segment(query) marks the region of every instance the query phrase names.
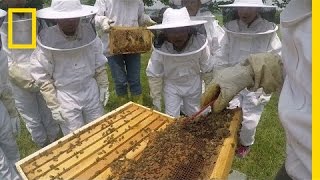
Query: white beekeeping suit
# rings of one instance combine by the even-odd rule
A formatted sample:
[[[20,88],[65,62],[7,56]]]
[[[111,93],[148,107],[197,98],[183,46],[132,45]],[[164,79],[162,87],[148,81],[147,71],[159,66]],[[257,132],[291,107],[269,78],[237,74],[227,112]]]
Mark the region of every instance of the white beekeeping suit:
[[[95,18],[96,25],[98,30],[101,29],[104,31],[109,31],[110,25],[126,27],[135,27],[155,24],[148,15],[144,14],[144,5],[143,1],[139,0],[96,0],[95,5],[93,5],[99,9]],[[102,41],[104,46],[103,47],[104,53],[108,58],[109,54],[108,50],[109,48],[108,42],[109,40],[108,33],[104,33],[100,36]]]
[[[108,82],[105,64],[107,61],[106,57],[102,54],[102,43],[95,33],[94,25],[90,24],[97,9],[92,6],[81,5],[80,0],[53,0],[50,7],[38,11],[36,16],[42,20],[49,22],[53,19],[57,20],[58,24],[53,26],[48,26],[41,30],[38,36],[38,45],[31,58],[32,68],[32,75],[52,112],[53,118],[59,122],[64,135],[65,135],[96,119],[104,114],[102,103],[105,103],[108,99]],[[72,28],[75,28],[73,35],[66,35],[62,29],[66,27],[75,22],[79,23]],[[67,26],[59,25],[59,22],[67,23]]]
[[[206,36],[197,32],[191,35],[184,48],[182,51],[175,50],[173,44],[166,40],[164,41],[162,45],[155,47],[148,64],[146,72],[149,79],[149,84],[154,106],[159,109],[162,91],[164,93],[165,109],[166,114],[176,117],[180,116],[180,106],[183,101],[185,113],[190,116],[199,111],[200,99],[202,89],[200,76],[200,72],[206,72],[211,71],[213,65],[209,60],[209,49],[207,42]],[[191,21],[186,8],[178,9],[174,10],[169,8],[164,12],[164,16],[162,24],[149,27],[149,29],[156,30],[165,30],[169,28],[193,27],[200,24],[203,24],[207,21]]]
[[[34,83],[34,79],[31,77],[30,64],[30,57],[34,49],[9,49],[7,40],[8,28],[7,18],[1,29],[1,34],[5,52],[7,53],[9,64],[9,74],[12,87],[17,108],[23,119],[25,120],[26,126],[31,135],[32,139],[39,147],[43,147],[57,139],[59,131],[59,127],[57,123],[54,122],[50,112],[38,88]],[[28,14],[20,15],[13,14],[13,42],[16,44],[31,44],[31,33],[32,29],[31,24],[31,18]]]
[[[287,173],[294,179],[311,179],[312,166],[311,165],[311,156],[312,152],[311,145],[311,101],[312,94],[311,85],[312,60],[311,25],[312,19],[311,0],[292,0],[287,6],[280,16],[282,41],[282,54],[284,66],[286,74],[279,101],[279,116],[286,133],[287,140],[286,141],[286,161],[285,165]]]
[[[250,54],[269,52],[280,54],[281,46],[281,42],[275,31],[279,30],[275,24],[264,19],[258,14],[256,18],[249,25],[245,23],[240,19],[236,19],[225,23],[224,30],[225,28],[225,35],[222,40],[221,49],[214,58],[214,64],[217,69],[234,65],[239,63],[248,58]],[[255,91],[250,91],[245,89],[236,97],[230,102],[230,108],[242,107],[243,115],[242,127],[240,133],[240,142],[242,146],[251,146],[254,142],[254,138],[257,126],[264,108],[265,104],[269,101],[271,96],[264,93],[262,88]],[[221,7],[250,8],[256,7],[263,8],[273,8],[265,5],[259,0],[251,0],[250,2],[245,0],[239,0],[234,3],[229,5],[224,5]]]
[[[1,43],[0,46],[0,179],[7,180],[15,180],[20,179],[16,172],[14,167],[14,163],[15,163],[20,159],[19,152],[13,132],[13,126],[17,126],[14,124],[17,123],[18,113],[15,108],[15,105],[12,93],[11,88],[8,81],[8,64],[7,57],[3,50]],[[6,12],[0,9],[0,18],[2,19],[6,14]]]

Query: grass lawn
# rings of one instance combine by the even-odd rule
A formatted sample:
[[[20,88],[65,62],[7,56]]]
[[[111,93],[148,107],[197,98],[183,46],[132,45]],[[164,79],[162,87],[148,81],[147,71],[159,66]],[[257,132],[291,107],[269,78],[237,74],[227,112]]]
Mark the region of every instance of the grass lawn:
[[[243,159],[239,159],[235,158],[232,168],[236,170],[240,171],[244,173],[251,179],[271,179],[275,174],[282,164],[284,159],[285,153],[285,136],[282,128],[279,122],[277,111],[278,95],[274,95],[270,103],[266,107],[257,131],[255,144],[252,147],[251,152],[248,158]],[[19,150],[20,148],[21,159],[29,155],[34,152],[38,149],[32,141],[30,135],[23,124],[21,134],[18,140]],[[145,71],[149,57],[149,54],[142,55],[141,78],[143,88],[144,106],[151,106],[152,104],[151,98],[149,96],[149,89]],[[110,72],[109,70],[110,92],[111,96],[109,101],[106,107],[106,113],[122,105],[118,102],[115,94],[114,85],[111,78]]]

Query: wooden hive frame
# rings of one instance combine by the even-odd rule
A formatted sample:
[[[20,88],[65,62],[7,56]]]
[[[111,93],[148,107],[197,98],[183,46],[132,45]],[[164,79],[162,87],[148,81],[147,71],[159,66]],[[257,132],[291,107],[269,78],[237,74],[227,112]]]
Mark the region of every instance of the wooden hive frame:
[[[23,159],[16,163],[17,169],[23,179],[106,179],[111,173],[110,164],[114,161],[124,157],[128,159],[137,159],[143,150],[147,146],[149,133],[163,129],[172,122],[174,118],[165,114],[158,112],[135,103],[130,102],[114,110],[68,135]],[[234,155],[237,138],[237,133],[241,117],[241,112],[237,110],[230,125],[231,136],[225,139],[223,146],[220,151],[218,158],[211,174],[211,178],[220,179],[225,179],[229,173]]]
[[[110,53],[111,55],[122,54],[142,53],[150,51],[152,46],[152,32],[144,27],[123,27],[115,26],[111,28],[109,35],[109,42],[110,40],[109,47]]]

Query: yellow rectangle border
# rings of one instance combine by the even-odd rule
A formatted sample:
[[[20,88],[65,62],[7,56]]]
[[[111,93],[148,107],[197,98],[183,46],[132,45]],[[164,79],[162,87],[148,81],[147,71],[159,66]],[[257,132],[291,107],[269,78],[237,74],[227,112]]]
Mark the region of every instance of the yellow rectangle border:
[[[11,49],[35,49],[36,47],[36,35],[37,37],[36,30],[36,22],[37,24],[36,15],[36,8],[9,8],[8,11],[8,48]],[[32,27],[32,40],[31,44],[13,44],[13,13],[31,13]]]
[[[319,141],[320,133],[319,129],[320,127],[320,110],[319,112],[320,107],[319,104],[320,100],[319,96],[320,88],[319,81],[320,77],[320,73],[319,69],[320,65],[319,61],[316,59],[320,58],[319,53],[320,48],[319,47],[320,37],[318,31],[319,33],[320,27],[319,22],[320,14],[319,12],[320,2],[316,0],[312,1],[312,10],[314,10],[312,13],[312,69],[312,180],[316,180],[320,179],[320,154],[319,156],[320,149],[320,145]]]

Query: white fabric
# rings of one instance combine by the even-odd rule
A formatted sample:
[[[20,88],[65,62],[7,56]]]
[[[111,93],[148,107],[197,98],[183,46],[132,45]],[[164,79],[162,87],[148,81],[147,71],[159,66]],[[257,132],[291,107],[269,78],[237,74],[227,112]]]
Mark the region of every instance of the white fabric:
[[[99,94],[100,98],[99,96],[100,102],[104,105],[102,106],[106,106],[107,103],[109,99],[109,92],[108,88],[104,88],[100,87],[99,90]]]
[[[17,136],[20,134],[20,118],[18,117],[12,117],[10,120],[11,122],[13,133],[16,137]]]
[[[40,147],[42,147],[50,143],[55,141],[58,137],[59,131],[60,129],[58,124],[54,121],[50,110],[47,106],[45,100],[40,92],[32,92],[26,91],[12,84],[14,94],[15,102],[21,116],[25,122],[27,130],[30,132],[32,140]]]
[[[15,169],[9,164],[8,160],[0,146],[0,179],[3,180],[18,180],[20,179]]]
[[[186,7],[184,7],[180,9],[176,9],[168,8],[166,9],[163,15],[163,19],[161,24],[155,25],[147,28],[152,30],[155,29],[164,29],[181,27],[192,26],[203,24],[204,24],[208,21],[202,20],[191,20],[191,19],[187,10]]]
[[[50,110],[52,111],[52,115],[54,120],[57,121],[58,124],[62,124],[66,122],[66,119],[63,113],[64,113],[64,112],[61,107],[59,107],[55,109]]]
[[[181,6],[182,2],[182,0],[169,0],[169,4],[172,4],[177,6]],[[212,0],[200,0],[201,4],[204,4],[209,2]]]
[[[312,19],[311,0],[292,0],[281,14],[281,31],[283,46],[282,52],[284,65],[286,73],[285,80],[279,100],[279,116],[285,130],[287,139],[286,140],[287,146],[286,169],[288,174],[294,179],[311,179],[312,166],[311,165],[311,156],[312,152],[311,135],[312,124],[311,119],[311,98],[312,94],[311,87],[312,58],[311,53],[312,46],[311,45],[311,23]]]
[[[281,46],[281,42],[275,31],[274,32],[275,26],[273,23],[258,17],[248,28],[246,24],[239,20],[235,20],[231,21],[225,25],[225,34],[221,42],[221,51],[217,53],[214,58],[214,62],[215,66],[220,67],[225,67],[234,65],[246,59],[249,54],[256,53],[270,52],[280,54]],[[270,30],[270,33],[260,34],[256,33],[266,32]],[[246,34],[239,34],[241,33],[248,33]]]
[[[275,31],[276,26],[272,23],[259,17],[249,26],[239,20],[235,20],[231,21],[225,25],[226,31],[221,43],[221,49],[214,57],[214,63],[216,68],[221,68],[231,66],[243,61],[251,54],[270,52],[280,54],[281,42]],[[236,96],[230,103],[230,108],[241,107],[243,111],[243,117],[242,126],[240,134],[240,142],[245,146],[253,145],[254,141],[255,130],[260,119],[265,103],[259,103],[261,97],[266,96],[266,100],[270,99],[270,95],[269,97],[264,94],[262,89],[259,89],[255,92],[251,92],[245,89],[240,92],[239,96]]]
[[[161,111],[161,101],[162,97],[163,81],[162,77],[153,77],[149,76],[148,79],[150,90],[150,95],[153,101],[153,105],[156,110]],[[153,62],[149,61],[149,64]],[[148,65],[151,66],[153,65]]]
[[[53,142],[57,138],[59,131],[59,126],[54,122],[50,112],[39,91],[35,92],[30,92],[29,90],[23,89],[23,86],[15,85],[16,80],[12,78],[11,82],[16,106],[22,118],[25,120],[26,126],[32,137],[32,139],[38,146],[42,147],[49,142]],[[23,78],[27,81],[35,81],[31,76],[31,70],[30,57],[33,51],[28,49],[21,50],[17,49],[7,49],[7,31],[5,27],[1,27],[1,31],[3,46],[8,56],[9,66],[9,70],[12,70],[13,67],[17,67],[21,68],[24,73],[23,75],[17,75],[16,78]],[[29,19],[29,17],[24,17],[14,16],[15,23],[18,28],[14,28],[13,34],[17,41],[29,41],[30,37],[31,28],[29,23],[24,19]]]
[[[219,5],[219,7],[269,7],[274,8],[277,6],[266,5],[261,1],[263,0],[236,0],[231,4],[223,5]]]
[[[189,116],[195,113],[199,110],[201,91],[201,85],[200,72],[207,72],[212,70],[212,66],[213,64],[209,62],[209,47],[207,47],[199,52],[192,55],[175,57],[176,56],[167,56],[160,54],[155,51],[152,54],[147,67],[147,76],[152,77],[163,78],[163,87],[165,106],[165,112],[170,115],[177,118],[180,114],[180,106],[182,101],[184,105],[184,109],[185,113]],[[191,36],[184,50],[182,51],[189,51],[189,49],[196,49],[202,46],[202,40],[198,40],[199,37]],[[177,53],[173,48],[172,43],[165,42],[162,46],[163,51],[172,52],[173,55]]]
[[[105,107],[109,99],[110,94],[109,93],[109,84],[108,77],[107,73],[106,68],[105,66],[102,66],[97,69],[96,68],[95,78],[97,82],[99,89],[100,102],[101,102]]]
[[[102,23],[101,22],[101,27],[103,31],[108,32],[109,31],[111,27],[111,23],[112,23],[114,22],[107,17],[102,17],[101,21]]]
[[[7,15],[7,12],[1,9],[0,10],[0,18],[1,18]]]
[[[220,27],[218,23],[214,18],[213,14],[209,11],[201,12],[199,10],[196,16],[191,16],[191,19],[205,20],[208,22],[204,24],[204,25],[207,35],[208,42],[210,49],[210,57],[213,62],[213,56],[220,50],[221,46],[220,46],[222,38],[224,37],[224,30]]]
[[[20,158],[18,149],[12,129],[12,125],[10,117],[8,111],[7,107],[3,104],[2,99],[4,91],[7,91],[7,88],[10,88],[8,84],[8,70],[7,72],[8,67],[7,58],[4,54],[3,49],[0,52],[0,179],[4,179],[8,180],[15,179],[19,179],[14,169],[14,165]]]
[[[59,19],[74,18],[88,16],[96,14],[98,10],[96,7],[86,5],[82,5],[80,1],[81,0],[52,0],[51,5],[50,7],[42,9],[37,11],[37,16],[38,18],[49,19]]]
[[[96,0],[95,4],[94,6],[98,8],[98,11],[96,16],[95,17],[96,26],[101,28],[102,21],[106,15],[110,20],[114,21],[114,26],[133,27],[137,27],[143,25],[138,23],[144,21],[142,20],[144,12],[144,5],[142,1],[140,0]],[[108,33],[104,33],[101,35],[101,39],[103,43],[103,50],[105,55],[109,57],[109,40]]]
[[[70,51],[59,51],[49,50],[39,46],[37,48],[32,55],[31,60],[32,68],[32,75],[41,88],[41,85],[49,82],[53,82],[56,89],[56,97],[59,102],[67,123],[61,125],[62,130],[65,135],[79,128],[85,124],[103,115],[103,110],[102,105],[99,100],[99,91],[97,82],[94,78],[95,73],[97,68],[104,66],[107,61],[106,57],[102,53],[102,44],[100,39],[96,38],[94,42],[88,46],[78,49]],[[55,26],[48,33],[53,43],[58,43],[56,37],[61,35],[56,33],[58,32],[54,30]],[[64,41],[60,41],[59,43],[66,44],[73,42],[66,39]]]

